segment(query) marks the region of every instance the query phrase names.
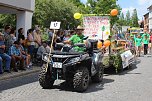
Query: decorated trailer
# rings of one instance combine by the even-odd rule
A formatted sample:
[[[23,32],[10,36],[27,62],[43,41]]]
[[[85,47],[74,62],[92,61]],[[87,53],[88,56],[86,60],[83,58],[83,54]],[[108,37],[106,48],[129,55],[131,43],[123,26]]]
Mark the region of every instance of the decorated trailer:
[[[110,17],[106,15],[107,16],[101,16],[93,14],[85,14],[81,16],[83,17],[82,18],[83,24],[85,31],[84,29],[84,34],[85,36],[89,36],[89,39],[98,40],[98,42],[97,47],[100,48],[101,52],[104,53],[104,59],[103,57],[102,62],[105,68],[115,68],[116,73],[121,72],[124,68],[128,68],[135,60],[135,57],[130,48],[129,40],[116,40],[111,37],[110,33]]]

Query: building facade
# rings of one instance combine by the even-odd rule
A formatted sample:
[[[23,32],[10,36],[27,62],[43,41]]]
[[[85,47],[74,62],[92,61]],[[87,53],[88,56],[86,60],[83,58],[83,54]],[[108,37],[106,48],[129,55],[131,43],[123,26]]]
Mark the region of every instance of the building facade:
[[[152,4],[149,8],[148,6],[149,14],[149,30],[152,31]]]
[[[31,28],[32,22],[32,18],[35,6],[35,0],[0,0],[0,13],[3,14],[16,14],[17,21],[16,28],[16,29],[23,28],[24,28],[25,37],[27,36],[26,33],[29,28]]]
[[[144,30],[149,30],[149,13],[148,13],[144,15]]]

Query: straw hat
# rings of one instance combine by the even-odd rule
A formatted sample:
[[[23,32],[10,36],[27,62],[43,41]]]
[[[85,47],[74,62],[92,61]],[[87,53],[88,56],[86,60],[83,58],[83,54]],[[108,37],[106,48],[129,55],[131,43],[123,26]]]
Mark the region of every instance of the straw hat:
[[[79,25],[78,27],[77,25],[77,30],[84,30],[84,28],[83,27]]]

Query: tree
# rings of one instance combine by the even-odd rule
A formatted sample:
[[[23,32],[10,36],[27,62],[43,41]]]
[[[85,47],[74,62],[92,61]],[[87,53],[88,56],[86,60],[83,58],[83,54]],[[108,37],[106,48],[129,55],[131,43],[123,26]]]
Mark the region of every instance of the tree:
[[[4,28],[5,25],[10,25],[14,27],[16,26],[16,15],[14,14],[0,14],[0,28]]]
[[[132,24],[131,22],[132,27],[139,27],[138,21],[137,10],[135,9],[133,10],[132,19]]]
[[[68,27],[72,28],[80,23],[79,22],[79,21],[74,19],[73,16],[74,13],[79,12],[79,8],[73,4],[73,2],[62,0],[36,0],[36,6],[35,11],[33,17],[33,25],[37,24],[42,26],[44,27],[48,27],[50,26],[50,22],[53,21],[60,21],[62,23],[61,26],[62,29],[66,29]]]
[[[124,15],[124,13],[121,13],[120,15],[120,19],[123,20],[125,20]]]
[[[105,15],[106,14],[110,14],[111,10],[114,9],[118,9],[120,13],[120,11],[121,9],[119,5],[116,4],[117,0],[88,0],[87,5],[90,5],[87,7],[91,8],[88,10],[90,10],[89,15],[90,13],[93,14],[91,13],[96,14],[101,14]],[[117,17],[119,16],[111,17],[110,15],[111,20],[111,22],[110,20],[112,27],[114,24],[115,23],[116,23],[119,18]]]
[[[129,27],[131,23],[131,19],[129,9],[126,14],[126,23]]]
[[[119,15],[119,20],[116,22],[121,26],[125,26],[126,25],[126,21],[124,17],[124,13],[121,12],[120,17]]]

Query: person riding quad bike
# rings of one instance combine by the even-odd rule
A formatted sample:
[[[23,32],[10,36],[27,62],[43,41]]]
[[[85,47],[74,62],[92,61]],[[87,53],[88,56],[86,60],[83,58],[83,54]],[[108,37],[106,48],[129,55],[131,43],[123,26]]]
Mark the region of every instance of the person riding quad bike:
[[[84,43],[85,36],[82,34],[84,30],[84,28],[80,26],[78,26],[76,30],[77,30],[75,35],[74,35],[68,40],[63,42],[65,43],[75,45],[73,44]],[[86,50],[82,47],[75,46],[74,49],[74,51],[79,52],[83,52]],[[85,42],[85,44],[86,44],[86,43]]]
[[[58,47],[62,46],[62,49],[60,49],[56,51],[49,53],[52,55],[47,54],[47,53],[42,56],[42,61],[43,59],[44,64],[42,67],[42,69],[39,75],[39,81],[40,85],[44,88],[51,88],[53,85],[55,80],[61,79],[62,80],[66,80],[67,83],[72,85],[75,90],[79,92],[82,92],[88,89],[88,85],[89,87],[90,77],[93,82],[101,82],[103,79],[103,73],[104,69],[101,62],[103,55],[96,47],[98,46],[96,45],[91,45],[91,51],[88,51],[87,46],[87,44],[84,44],[85,37],[84,36],[82,33],[84,29],[82,27],[78,26],[77,29],[77,34],[72,36],[70,39],[64,42],[65,43],[71,44],[72,45],[62,44],[56,44],[57,47],[60,46]],[[92,41],[89,43],[93,43],[97,44],[97,41]]]

